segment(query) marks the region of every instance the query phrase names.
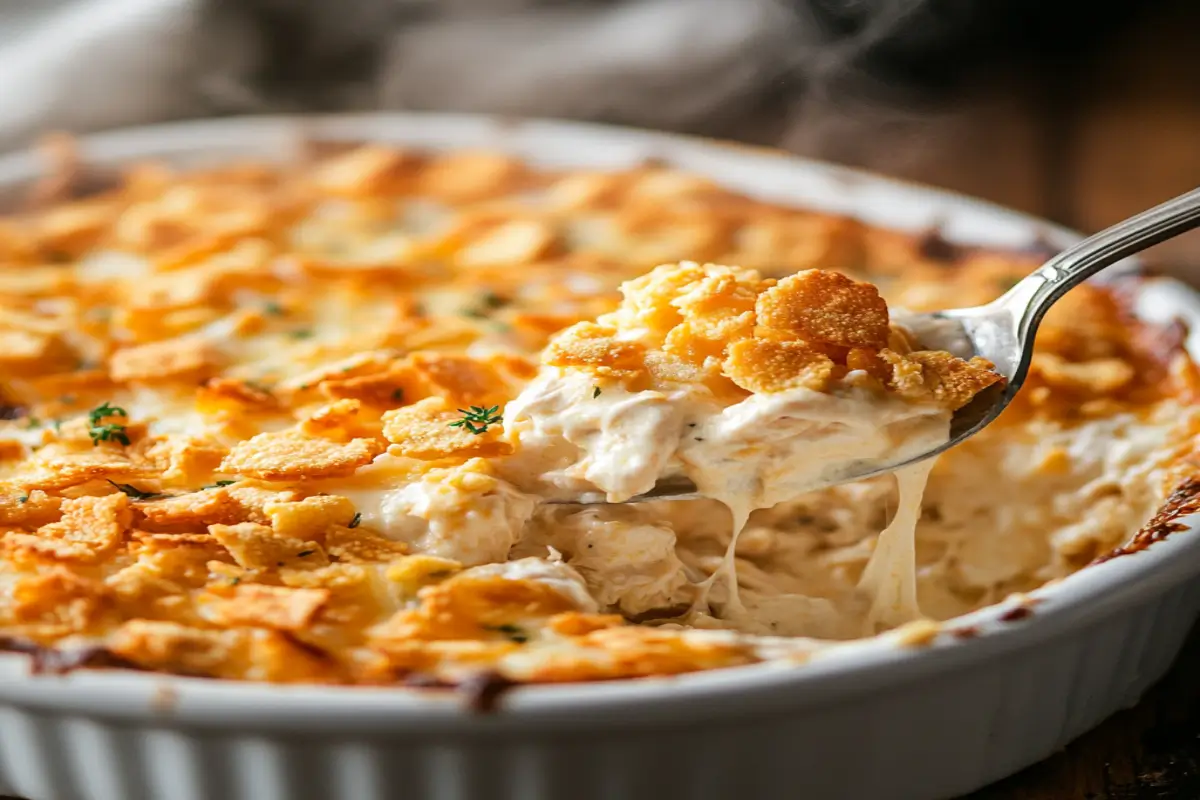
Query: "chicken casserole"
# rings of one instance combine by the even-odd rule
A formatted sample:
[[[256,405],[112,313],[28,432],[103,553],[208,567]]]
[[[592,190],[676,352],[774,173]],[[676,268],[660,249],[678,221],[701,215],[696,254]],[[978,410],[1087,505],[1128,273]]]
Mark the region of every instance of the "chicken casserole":
[[[703,432],[728,433],[729,412],[789,401],[857,403],[866,419],[933,424],[996,377],[986,367],[923,351],[886,307],[918,311],[986,302],[1038,263],[1038,254],[978,252],[751,199],[658,164],[618,173],[539,172],[498,153],[425,154],[367,145],[280,167],[252,165],[189,173],[139,164],[111,191],[18,214],[0,224],[0,633],[14,646],[95,653],[143,669],[231,679],[376,684],[424,678],[454,683],[487,669],[514,681],[572,681],[670,674],[784,658],[800,661],[837,643],[920,619],[943,620],[1071,573],[1128,539],[1192,468],[1195,374],[1178,332],[1134,321],[1119,286],[1078,288],[1046,320],[1029,384],[1000,423],[933,463],[920,514],[887,477],[795,496],[755,498],[741,510],[710,481],[711,501],[587,507],[539,503],[559,489],[593,486],[620,500],[666,469],[744,475],[741,451],[723,461]],[[844,288],[856,325],[821,326],[805,309],[827,309]],[[770,442],[790,436],[768,408],[739,427]],[[917,531],[908,546],[894,534],[899,523]]]

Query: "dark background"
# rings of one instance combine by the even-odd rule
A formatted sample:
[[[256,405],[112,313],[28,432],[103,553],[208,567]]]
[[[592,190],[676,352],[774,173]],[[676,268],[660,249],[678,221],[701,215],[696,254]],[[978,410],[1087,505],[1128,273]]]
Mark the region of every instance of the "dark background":
[[[806,132],[803,123],[791,144],[800,152],[959,190],[1042,216],[1083,231],[1097,230],[1200,184],[1200,2],[1190,0],[1123,2],[1052,0],[1013,3],[1000,15],[1001,2],[931,3],[932,13],[952,13],[952,7],[993,8],[994,20],[985,13],[966,29],[977,33],[953,37],[940,47],[920,48],[918,38],[880,47],[868,70],[879,79],[880,121],[891,120],[896,110],[922,112],[919,122],[896,124],[872,134],[870,126],[844,122],[850,136],[820,136]],[[1154,259],[1200,283],[1200,231],[1155,250]],[[859,105],[868,107],[874,100],[869,87],[834,93],[835,108],[860,98]],[[895,84],[907,77],[911,87],[896,93]],[[810,127],[833,124],[817,118]]]

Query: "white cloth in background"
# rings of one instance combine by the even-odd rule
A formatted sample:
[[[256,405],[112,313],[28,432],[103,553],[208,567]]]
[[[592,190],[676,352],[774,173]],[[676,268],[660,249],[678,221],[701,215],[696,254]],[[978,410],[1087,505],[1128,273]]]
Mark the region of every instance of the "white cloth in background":
[[[528,0],[0,0],[0,151],[15,147],[50,129],[78,132],[225,113],[384,108],[473,111],[608,120],[653,127],[701,130],[738,115],[777,88],[797,48],[796,19],[776,0],[631,0],[622,3]],[[274,31],[256,12],[263,9],[301,19],[318,41],[305,44],[304,52],[318,54],[359,39],[374,46],[378,55],[375,71],[351,84],[309,96],[309,78],[284,84],[259,81],[264,60],[282,57],[263,43]],[[282,58],[305,58],[284,47]],[[307,66],[307,75],[320,74],[320,64]]]

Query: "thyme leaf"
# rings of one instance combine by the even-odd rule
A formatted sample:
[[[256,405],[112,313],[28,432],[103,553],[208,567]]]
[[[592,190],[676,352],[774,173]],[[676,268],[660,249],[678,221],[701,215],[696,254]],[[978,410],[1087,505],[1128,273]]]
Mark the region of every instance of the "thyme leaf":
[[[454,422],[448,423],[450,427],[462,428],[475,435],[483,434],[488,430],[490,425],[502,422],[502,417],[499,413],[499,405],[490,407],[472,406],[468,409],[457,409],[464,417]]]
[[[107,482],[134,500],[151,500],[166,496],[162,493],[148,492],[144,492],[129,484],[123,484],[108,480]]]

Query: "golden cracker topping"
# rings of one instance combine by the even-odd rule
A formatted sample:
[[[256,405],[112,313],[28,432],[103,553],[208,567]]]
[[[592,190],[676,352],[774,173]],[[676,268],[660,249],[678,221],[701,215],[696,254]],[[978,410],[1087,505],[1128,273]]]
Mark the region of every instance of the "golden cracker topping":
[[[568,681],[668,674],[747,663],[757,658],[747,646],[698,640],[579,609],[544,581],[473,575],[458,562],[373,530],[361,498],[423,480],[460,500],[448,524],[452,531],[498,490],[487,460],[510,452],[498,416],[534,375],[538,361],[636,385],[703,384],[719,392],[832,391],[852,375],[895,395],[954,409],[996,378],[987,365],[923,351],[906,330],[888,323],[887,302],[919,311],[987,302],[1036,265],[1037,257],[963,249],[952,267],[931,257],[916,238],[841,218],[757,201],[665,165],[614,171],[536,171],[511,156],[484,152],[432,154],[368,143],[284,166],[239,165],[196,171],[135,164],[115,188],[81,201],[64,197],[82,168],[69,139],[51,148],[56,172],[40,185],[37,207],[0,220],[0,575],[13,590],[0,594],[0,634],[48,645],[82,633],[142,669],[245,680],[392,683],[414,670],[453,677],[490,667],[525,680]],[[1116,290],[1086,285],[1068,295],[1044,322],[1028,386],[1006,418],[1076,418],[1144,407],[1195,391],[1195,374],[1178,368],[1179,337],[1133,322]]]

